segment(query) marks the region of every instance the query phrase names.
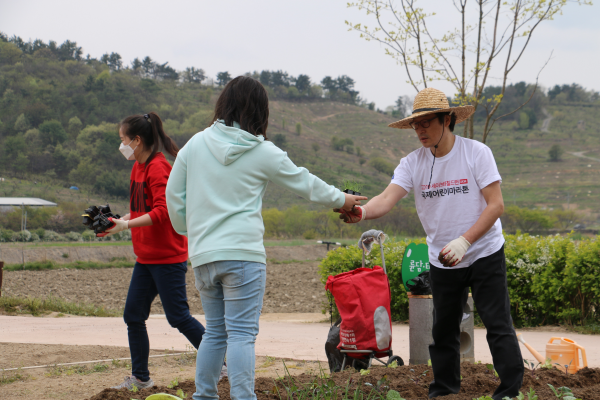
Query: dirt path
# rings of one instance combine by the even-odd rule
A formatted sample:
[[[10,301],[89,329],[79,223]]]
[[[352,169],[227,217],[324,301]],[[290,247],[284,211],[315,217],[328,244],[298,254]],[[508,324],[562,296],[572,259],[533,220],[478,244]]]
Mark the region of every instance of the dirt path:
[[[543,132],[548,133],[549,131],[549,125],[551,121],[554,117],[544,108],[542,110],[543,114],[547,117],[543,120],[542,126],[540,130]]]
[[[571,154],[577,157],[581,158],[588,159],[596,161],[600,161],[600,158],[595,158],[582,155],[590,151],[582,151],[580,152],[569,152],[569,154]]]
[[[66,269],[39,271],[8,271],[4,273],[3,292],[6,296],[25,296],[45,298],[50,295],[72,302],[87,302],[110,309],[123,309],[133,269],[129,268],[115,269],[85,270]],[[275,247],[267,248],[268,263],[267,270],[267,283],[262,313],[313,313],[321,311],[321,304],[327,300],[323,286],[318,279],[318,259],[326,255],[325,246],[308,245],[304,246]],[[195,314],[203,314],[199,293],[195,288],[194,272],[189,268],[186,278],[188,286],[188,296],[191,312]],[[153,304],[151,314],[165,314],[158,297]]]

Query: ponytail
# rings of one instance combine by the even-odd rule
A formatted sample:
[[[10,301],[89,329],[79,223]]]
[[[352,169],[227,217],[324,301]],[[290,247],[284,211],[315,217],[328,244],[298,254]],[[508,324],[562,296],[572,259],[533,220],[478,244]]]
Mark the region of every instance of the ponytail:
[[[156,112],[150,112],[149,114],[139,115],[133,115],[125,118],[120,125],[124,130],[124,134],[131,139],[139,136],[145,148],[152,148],[151,153],[145,163],[146,166],[161,149],[161,143],[166,152],[175,158],[179,150],[177,145],[164,131],[162,121]]]

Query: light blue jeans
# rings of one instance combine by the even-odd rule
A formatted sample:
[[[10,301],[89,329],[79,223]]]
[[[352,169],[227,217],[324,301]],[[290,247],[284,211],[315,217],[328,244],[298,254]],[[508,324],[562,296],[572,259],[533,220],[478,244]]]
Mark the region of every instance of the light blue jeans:
[[[227,355],[228,376],[230,384],[230,395],[232,400],[257,400],[254,392],[255,360],[255,342],[259,329],[259,318],[262,307],[266,281],[266,264],[243,261],[219,261],[194,268],[196,287],[200,293],[206,320],[206,329],[197,354],[195,383],[197,392],[193,395],[193,400],[218,399],[217,384],[225,356]]]

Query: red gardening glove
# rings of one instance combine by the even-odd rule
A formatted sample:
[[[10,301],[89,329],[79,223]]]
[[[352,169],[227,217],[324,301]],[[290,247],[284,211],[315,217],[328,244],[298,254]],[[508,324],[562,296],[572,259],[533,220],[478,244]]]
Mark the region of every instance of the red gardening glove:
[[[345,223],[357,223],[365,219],[366,215],[366,210],[361,206],[353,206],[352,210],[348,211],[341,209],[335,209],[332,211],[340,213],[340,219],[344,220]]]

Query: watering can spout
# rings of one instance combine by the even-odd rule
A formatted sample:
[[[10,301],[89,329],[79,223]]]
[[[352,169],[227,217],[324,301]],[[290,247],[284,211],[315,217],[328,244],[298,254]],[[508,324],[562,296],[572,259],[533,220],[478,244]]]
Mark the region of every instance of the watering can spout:
[[[518,333],[520,334],[517,334],[517,338],[531,353],[536,359],[539,363],[545,363],[545,358],[530,345],[526,342],[522,333]]]

